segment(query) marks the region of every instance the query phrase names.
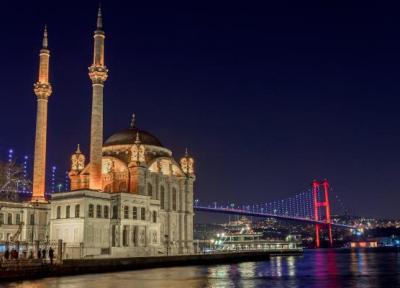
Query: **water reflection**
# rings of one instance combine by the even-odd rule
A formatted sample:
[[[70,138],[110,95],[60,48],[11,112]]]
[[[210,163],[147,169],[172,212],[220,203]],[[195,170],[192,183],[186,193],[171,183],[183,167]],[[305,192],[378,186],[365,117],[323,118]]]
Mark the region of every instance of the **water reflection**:
[[[263,262],[251,262],[227,265],[193,266],[183,267],[152,269],[134,271],[51,278],[39,280],[0,284],[0,288],[14,287],[19,288],[85,288],[93,286],[97,288],[140,287],[146,288],[155,287],[173,288],[178,287],[188,288],[209,287],[301,287],[372,287],[400,287],[400,258],[397,253],[369,253],[361,251],[345,252],[334,250],[306,251],[303,256],[275,257]]]
[[[296,275],[295,262],[296,264],[296,257],[292,256],[288,256],[290,257],[286,257],[286,259],[288,270],[288,275],[292,277]]]

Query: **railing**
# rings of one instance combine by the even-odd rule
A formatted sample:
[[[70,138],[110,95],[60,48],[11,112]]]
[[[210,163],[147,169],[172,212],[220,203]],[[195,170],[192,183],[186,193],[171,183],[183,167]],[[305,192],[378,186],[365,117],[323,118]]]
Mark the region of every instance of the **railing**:
[[[15,241],[17,242],[0,242],[0,259],[3,267],[7,267],[7,265],[16,266],[21,265],[34,266],[39,263],[41,264],[51,263],[50,254],[51,249],[53,255],[52,259],[54,263],[62,260],[62,241],[43,241],[23,242]]]

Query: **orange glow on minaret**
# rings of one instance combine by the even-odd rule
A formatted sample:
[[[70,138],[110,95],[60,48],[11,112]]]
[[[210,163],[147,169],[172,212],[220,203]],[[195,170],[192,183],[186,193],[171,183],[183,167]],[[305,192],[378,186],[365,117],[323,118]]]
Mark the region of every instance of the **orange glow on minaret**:
[[[102,190],[102,156],[103,134],[103,95],[104,83],[108,76],[108,72],[107,68],[104,64],[104,43],[105,35],[102,29],[102,11],[99,7],[97,19],[97,28],[94,34],[94,44],[93,63],[89,68],[89,75],[92,82],[92,101],[91,124],[90,151],[90,162],[89,171],[90,175],[89,184],[89,189]]]
[[[33,178],[33,188],[32,201],[45,202],[45,184],[46,162],[47,127],[47,121],[48,99],[52,93],[52,88],[49,79],[49,64],[50,52],[48,48],[48,40],[47,29],[45,26],[42,45],[40,52],[39,73],[38,80],[34,85],[34,92],[37,97],[36,133],[35,138],[34,165]]]

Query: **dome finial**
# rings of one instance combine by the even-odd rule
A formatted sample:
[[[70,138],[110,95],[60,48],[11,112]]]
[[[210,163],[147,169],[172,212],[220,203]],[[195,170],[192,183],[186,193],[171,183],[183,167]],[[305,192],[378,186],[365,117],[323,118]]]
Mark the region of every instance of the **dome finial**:
[[[141,143],[139,135],[139,131],[136,132],[136,137],[135,144],[140,144]]]
[[[134,128],[136,124],[135,121],[136,123],[136,119],[134,118],[136,118],[134,113],[132,114],[131,123],[130,124],[131,128]]]
[[[186,146],[185,151],[185,157],[188,157],[189,156],[188,149]]]
[[[81,144],[77,144],[77,148],[75,153],[77,154],[81,154],[80,145]]]

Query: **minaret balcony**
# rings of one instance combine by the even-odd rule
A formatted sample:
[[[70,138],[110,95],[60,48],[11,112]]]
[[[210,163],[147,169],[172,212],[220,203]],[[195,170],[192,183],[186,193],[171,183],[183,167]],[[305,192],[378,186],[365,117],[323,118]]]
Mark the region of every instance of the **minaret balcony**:
[[[34,92],[37,97],[43,99],[47,99],[52,93],[52,88],[50,83],[46,83],[38,82],[34,84]]]
[[[93,83],[94,84],[102,84],[107,80],[108,76],[108,68],[107,70],[106,66],[101,66],[93,65],[89,67],[89,76]]]

